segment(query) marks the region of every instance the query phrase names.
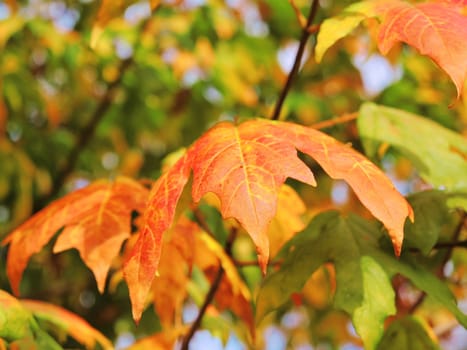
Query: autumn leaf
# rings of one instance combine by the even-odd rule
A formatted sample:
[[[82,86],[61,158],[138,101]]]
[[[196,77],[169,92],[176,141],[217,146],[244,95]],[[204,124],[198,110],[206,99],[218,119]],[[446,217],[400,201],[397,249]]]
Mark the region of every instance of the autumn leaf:
[[[131,232],[131,211],[143,212],[149,191],[133,179],[119,177],[114,181],[99,180],[84,188],[71,193],[54,202],[39,212],[11,233],[2,243],[10,244],[7,262],[7,273],[14,292],[19,295],[19,285],[24,270],[31,256],[41,250],[60,228],[64,228],[57,240],[54,247],[54,252],[60,252],[67,249],[76,248],[80,253],[82,259],[94,274],[99,290],[103,292],[106,277],[112,261],[118,254],[123,241],[128,238]]]
[[[274,257],[284,243],[288,241],[295,234],[305,228],[305,224],[301,216],[305,214],[306,210],[306,206],[295,190],[291,187],[287,185],[283,185],[278,194],[278,204],[276,214],[269,225],[267,233],[270,246],[270,256]]]
[[[145,220],[145,224],[131,252],[124,265],[123,270],[124,277],[128,285],[132,307],[133,318],[138,322],[144,309],[148,293],[157,270],[161,254],[161,250],[163,234],[170,226],[174,218],[176,206],[185,185],[188,179],[190,170],[186,155],[184,155],[178,162],[156,181],[152,188],[149,196],[151,200],[147,205],[144,216]]]
[[[289,177],[314,186],[316,182],[310,170],[297,156],[297,150],[306,153],[315,159],[332,178],[346,180],[362,202],[388,229],[396,254],[400,252],[403,236],[403,228],[406,217],[412,218],[412,209],[406,201],[395,189],[384,173],[359,153],[329,136],[313,129],[289,123],[264,120],[259,119],[246,122],[237,126],[227,121],[217,124],[196,141],[179,161],[155,183],[150,193],[143,230],[124,267],[125,278],[129,287],[135,321],[139,320],[160,259],[162,236],[172,223],[177,202],[192,170],[193,174],[192,197],[196,203],[207,193],[212,192],[220,198],[222,217],[237,219],[249,234],[256,246],[260,265],[264,272],[269,256],[268,225],[276,214],[278,193],[285,180]]]
[[[315,50],[315,57],[317,62],[321,62],[325,52],[340,39],[350,34],[364,19],[374,17],[378,15],[378,8],[375,1],[368,0],[355,3],[345,8],[343,12],[337,16],[324,20],[320,28],[317,38],[317,42]]]
[[[378,45],[381,52],[386,55],[395,43],[402,41],[416,48],[421,54],[429,56],[448,74],[456,85],[458,97],[460,97],[467,74],[467,47],[466,43],[467,33],[467,17],[462,15],[456,8],[448,4],[432,2],[414,4],[400,1],[394,1],[390,8],[385,12],[379,34]]]
[[[219,268],[220,263],[225,273],[220,282],[215,298],[216,305],[220,311],[229,309],[243,321],[248,326],[250,334],[254,336],[255,329],[254,324],[253,311],[251,303],[251,295],[249,290],[241,278],[236,267],[229,256],[225,252],[222,246],[212,237],[205,232],[202,232],[196,236],[196,249],[195,264],[200,267],[211,282],[214,280]]]
[[[462,92],[463,85],[467,76],[467,47],[464,42],[467,35],[467,18],[463,13],[462,7],[466,6],[464,0],[418,3],[414,4],[405,1],[391,0],[381,1],[364,1],[353,4],[348,7],[339,15],[324,21],[317,38],[316,58],[319,63],[328,48],[338,40],[350,34],[364,19],[376,17],[380,19],[381,23],[378,36],[378,47],[383,54],[387,54],[397,42],[403,42],[416,48],[421,54],[429,57],[441,67],[450,77],[456,86],[458,98]]]
[[[108,339],[101,333],[95,329],[87,322],[83,319],[67,310],[55,305],[39,301],[23,299],[25,300],[20,300],[22,306],[31,312],[35,317],[49,322],[61,328],[76,340],[85,345],[87,349],[94,349],[97,342],[103,349],[108,350],[113,349],[113,346],[110,340]]]
[[[190,279],[190,273],[195,255],[199,251],[195,248],[195,235],[201,233],[199,227],[193,222],[182,216],[178,222],[170,232],[170,237],[164,240],[164,247],[162,251],[160,263],[158,267],[158,276],[155,277],[150,293],[158,316],[162,324],[166,329],[170,329],[173,325],[177,315],[181,316],[184,301],[187,296],[187,285]],[[200,255],[207,252],[199,252]]]
[[[163,350],[172,349],[178,337],[186,331],[179,329],[171,329],[165,331],[161,333],[157,333],[150,336],[139,339],[138,341],[130,346],[125,350]]]
[[[33,322],[32,314],[21,305],[20,301],[8,293],[0,289],[0,339],[5,338],[12,340],[19,339],[32,336],[32,331],[28,325]]]
[[[28,345],[27,349],[60,349],[61,347],[41,327],[40,320],[48,321],[49,325],[57,326],[62,329],[76,340],[85,345],[87,349],[94,349],[97,342],[104,350],[113,349],[112,343],[103,335],[98,331],[92,327],[82,318],[58,306],[40,301],[28,300],[19,300],[2,290],[0,290],[0,340],[7,339],[10,341],[17,341],[15,344],[11,343],[9,348],[14,349],[16,344],[22,349],[21,345]]]

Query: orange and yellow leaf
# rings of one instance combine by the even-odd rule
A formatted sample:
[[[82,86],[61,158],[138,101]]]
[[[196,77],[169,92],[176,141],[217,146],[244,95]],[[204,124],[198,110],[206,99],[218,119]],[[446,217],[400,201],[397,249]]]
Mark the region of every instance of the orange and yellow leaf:
[[[383,20],[380,30],[378,41],[380,51],[385,54],[398,42],[404,42],[416,48],[421,54],[429,56],[434,61],[450,76],[456,86],[458,98],[462,92],[467,75],[467,47],[466,43],[467,33],[467,16],[462,15],[456,5],[465,5],[464,1],[449,1],[454,4],[432,2],[412,4],[404,1],[393,1],[383,16]]]
[[[161,252],[162,236],[172,223],[177,203],[189,176],[190,170],[193,170],[192,198],[196,203],[207,193],[211,192],[219,196],[223,218],[236,218],[249,234],[256,246],[260,265],[264,272],[269,256],[268,226],[276,213],[279,190],[288,177],[313,185],[317,184],[310,170],[297,156],[297,150],[306,153],[315,159],[333,179],[344,179],[353,189],[361,201],[388,229],[396,254],[400,253],[402,243],[404,222],[407,217],[413,218],[412,209],[405,199],[400,195],[383,172],[358,152],[325,134],[313,129],[289,123],[264,120],[253,120],[237,125],[225,121],[214,126],[192,145],[181,159],[155,183],[149,197],[143,230],[124,267],[125,278],[129,286],[134,318],[138,321],[145,306],[147,295],[158,267]]]
[[[2,244],[10,244],[7,262],[7,273],[14,292],[19,295],[19,286],[22,275],[31,256],[40,251],[59,230],[64,227],[54,247],[54,252],[60,252],[67,249],[74,248],[78,249],[83,260],[93,272],[96,279],[99,290],[103,292],[106,277],[112,261],[118,254],[123,241],[128,238],[131,232],[131,215],[132,211],[142,212],[145,208],[148,190],[137,182],[128,178],[120,177],[113,181],[99,180],[84,188],[71,193],[49,205],[16,229],[4,240]]]

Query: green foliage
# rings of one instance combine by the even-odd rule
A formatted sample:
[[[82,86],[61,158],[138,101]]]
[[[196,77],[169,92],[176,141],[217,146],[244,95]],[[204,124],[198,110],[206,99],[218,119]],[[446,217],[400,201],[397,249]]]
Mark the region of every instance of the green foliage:
[[[467,181],[465,175],[467,171],[467,163],[463,155],[467,152],[467,140],[460,135],[420,116],[414,115],[401,110],[377,105],[372,103],[366,103],[361,106],[358,122],[359,131],[367,154],[374,157],[377,153],[379,144],[383,142],[387,143],[395,148],[411,160],[423,179],[435,186],[444,186],[447,190],[463,192],[467,192]]]
[[[326,262],[331,262],[335,265],[336,273],[336,292],[334,296],[334,306],[351,314],[360,313],[371,305],[365,305],[365,301],[369,302],[368,294],[376,298],[388,285],[384,278],[380,281],[373,279],[373,284],[367,282],[372,268],[376,270],[383,269],[389,278],[399,273],[404,275],[416,286],[453,313],[463,325],[467,327],[467,316],[458,309],[453,296],[445,284],[424,268],[415,262],[407,253],[399,260],[394,258],[390,252],[384,252],[385,244],[378,226],[354,215],[345,218],[335,212],[327,212],[314,218],[307,228],[292,239],[282,253],[285,259],[280,269],[276,272],[269,274],[263,283],[257,297],[257,322],[261,321],[266,315],[286,302],[292,293],[300,291],[311,274],[319,267]],[[386,301],[386,316],[394,311]],[[377,339],[373,338],[369,343],[374,344]],[[362,266],[362,262],[370,266]],[[377,315],[379,311],[372,316]]]
[[[409,316],[395,321],[389,326],[378,345],[377,349],[380,350],[398,349],[405,350],[434,350],[439,348],[430,337],[426,329],[426,326],[415,317]]]
[[[395,295],[387,275],[381,266],[369,256],[363,256],[360,263],[362,271],[364,296],[361,306],[355,309],[352,316],[353,323],[358,333],[362,338],[366,349],[373,349],[379,341],[384,330],[384,324],[386,317],[396,313],[396,309],[394,301]]]

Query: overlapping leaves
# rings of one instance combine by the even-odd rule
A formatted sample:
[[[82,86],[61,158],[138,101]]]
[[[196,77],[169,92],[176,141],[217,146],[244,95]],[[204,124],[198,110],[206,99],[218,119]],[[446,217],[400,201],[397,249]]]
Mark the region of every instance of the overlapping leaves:
[[[252,120],[238,126],[227,122],[217,124],[193,144],[184,156],[155,183],[151,191],[145,216],[145,224],[132,252],[124,267],[124,274],[130,290],[134,317],[138,320],[144,307],[146,298],[158,266],[164,232],[169,228],[173,220],[176,206],[191,171],[193,171],[192,198],[196,203],[209,191],[219,196],[223,218],[236,218],[250,235],[257,249],[260,266],[265,270],[269,255],[269,244],[266,230],[276,211],[278,191],[288,176],[311,185],[316,185],[313,175],[309,169],[297,156],[297,150],[307,154],[314,158],[332,178],[343,179],[348,182],[362,202],[388,229],[396,253],[400,253],[405,219],[412,216],[412,210],[403,197],[397,192],[384,174],[372,163],[351,148],[316,130],[289,123],[263,120]]]
[[[436,123],[427,119],[398,109],[381,106],[371,103],[366,103],[361,106],[358,121],[358,128],[366,151],[371,157],[375,155],[380,144],[384,142],[395,148],[411,160],[424,180],[436,187],[441,187],[457,195],[454,205],[467,207],[467,161],[467,140],[459,134],[447,129]]]
[[[292,293],[300,291],[312,273],[327,261],[335,264],[337,285],[334,297],[334,306],[351,314],[356,329],[364,341],[366,348],[373,348],[381,336],[385,319],[394,312],[394,295],[388,279],[398,273],[407,277],[413,284],[453,313],[462,325],[467,326],[467,316],[458,309],[455,299],[446,285],[427,270],[413,262],[409,255],[405,255],[399,260],[384,251],[379,244],[381,233],[377,225],[356,216],[345,218],[332,211],[317,215],[305,230],[294,237],[282,252],[285,259],[280,270],[269,275],[263,283],[257,298],[257,321],[286,302]]]
[[[14,292],[18,295],[21,277],[31,256],[41,250],[60,229],[64,228],[57,240],[54,247],[54,252],[60,252],[67,249],[74,248],[78,249],[83,260],[93,272],[100,292],[104,290],[106,277],[113,259],[118,253],[124,240],[128,238],[131,232],[131,215],[133,211],[143,212],[145,208],[148,190],[137,182],[128,178],[119,177],[114,181],[99,180],[80,190],[74,192],[56,201],[38,213],[16,229],[2,243],[10,245],[7,261],[7,273]]]
[[[11,348],[26,349],[62,349],[62,347],[45,331],[51,325],[66,332],[89,349],[94,349],[97,343],[104,349],[112,349],[113,347],[110,341],[103,335],[78,316],[60,307],[42,302],[30,300],[19,300],[0,289],[0,348],[2,345],[2,340],[8,342]],[[40,320],[48,321],[49,325],[48,327],[41,327]]]
[[[433,1],[413,4],[405,1],[393,0],[382,0],[373,1],[369,0],[350,5],[340,16],[325,20],[319,33],[316,51],[316,59],[320,61],[326,50],[338,40],[347,35],[358,26],[361,21],[367,18],[378,17],[381,22],[378,38],[378,48],[385,55],[398,42],[404,42],[416,48],[420,53],[429,57],[439,65],[450,77],[456,86],[458,97],[462,92],[464,83],[467,76],[467,48],[464,41],[467,36],[467,17],[462,14],[461,7],[464,3],[457,1]]]

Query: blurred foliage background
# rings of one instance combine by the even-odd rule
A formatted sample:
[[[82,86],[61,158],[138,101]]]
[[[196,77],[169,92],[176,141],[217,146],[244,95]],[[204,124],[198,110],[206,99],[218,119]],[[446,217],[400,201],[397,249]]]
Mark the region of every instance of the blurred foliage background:
[[[152,180],[160,176],[162,160],[170,153],[189,145],[217,121],[270,116],[293,62],[301,29],[291,5],[286,0],[165,0],[160,6],[154,1],[107,0],[53,1],[38,0],[20,1],[7,0],[0,3],[0,238],[52,200],[99,178],[112,178],[119,175]],[[465,135],[467,112],[465,102],[460,101],[449,107],[455,95],[453,83],[430,61],[404,46],[397,46],[386,59],[377,53],[371,31],[360,29],[330,49],[319,66],[313,59],[313,38],[308,43],[299,76],[285,103],[281,118],[307,125],[357,111],[362,102],[370,100],[420,114]],[[49,301],[76,312],[109,337],[123,344],[129,338],[157,332],[160,326],[154,310],[149,307],[137,329],[132,320],[126,286],[119,282],[111,293],[98,294],[94,279],[74,250],[54,255],[49,248],[34,257],[23,279],[21,296]],[[350,344],[358,348],[359,344],[345,315],[331,310],[329,296],[332,269],[324,266],[310,281],[304,292],[304,306],[289,306],[263,327],[260,343],[287,341],[291,349],[312,349],[305,344],[321,344],[324,349]],[[365,213],[345,184],[333,182],[314,165],[320,187],[310,188],[291,183],[299,192],[306,206],[306,217],[328,208]],[[423,187],[410,163],[398,154],[388,153],[382,163],[401,190],[407,194]],[[326,129],[334,137],[361,150],[355,124],[351,122]],[[321,0],[318,22],[338,13],[352,1]],[[455,254],[454,274],[458,275],[456,295],[465,299],[465,254]],[[235,247],[237,255],[251,259],[255,253],[247,237],[240,237]],[[262,277],[255,267],[244,267],[241,272],[253,291]],[[4,270],[6,247],[1,247],[0,289],[11,291]],[[295,0],[296,5],[306,13],[311,2],[304,0]],[[439,324],[453,322],[448,316],[438,311]],[[212,333],[223,332],[222,324],[210,323]],[[405,297],[411,299],[414,292],[406,286]],[[188,301],[187,315],[196,302]],[[453,334],[448,326],[446,338]],[[68,346],[77,346],[70,338]]]

